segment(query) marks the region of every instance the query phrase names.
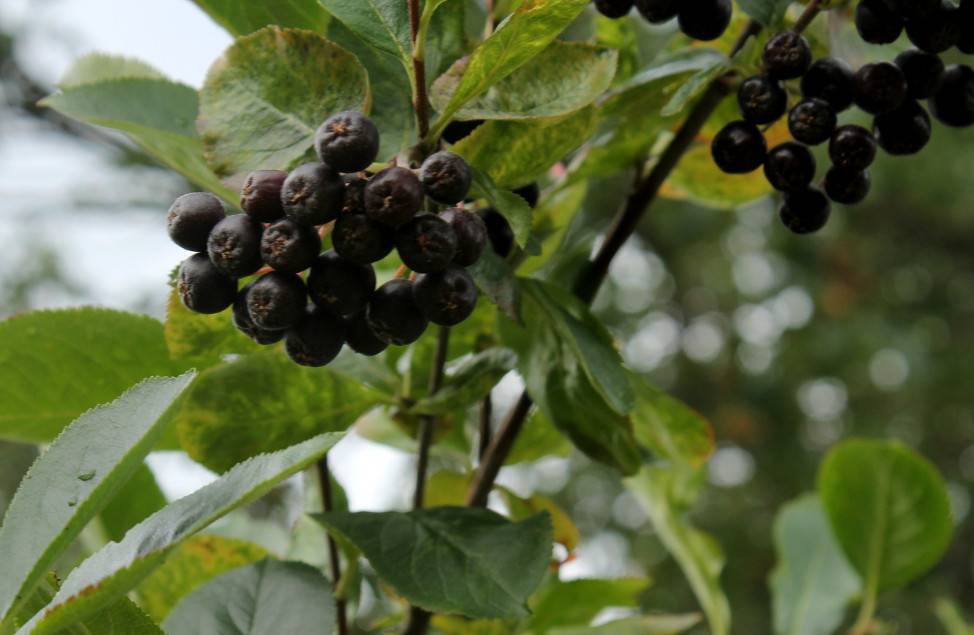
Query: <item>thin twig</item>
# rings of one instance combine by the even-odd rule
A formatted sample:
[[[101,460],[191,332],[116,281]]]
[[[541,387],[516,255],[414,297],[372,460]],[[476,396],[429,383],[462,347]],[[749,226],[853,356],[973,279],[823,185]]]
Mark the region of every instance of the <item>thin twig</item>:
[[[323,509],[326,513],[333,511],[334,507],[330,473],[327,454],[317,462],[317,468]],[[337,545],[331,534],[327,534],[327,539],[331,573],[333,589],[337,591],[341,578],[340,562]],[[336,594],[337,629],[339,635],[348,635],[349,631],[347,620],[347,601]]]
[[[413,509],[423,508],[425,495],[425,483],[429,459],[429,453],[436,419],[431,415],[423,415],[421,419],[418,454],[416,483],[413,501]],[[428,395],[433,396],[441,389],[449,344],[450,331],[449,327],[439,327],[437,346],[429,381]]]
[[[819,13],[821,9],[822,0],[812,0],[807,6],[794,25],[792,30],[797,33],[803,32],[811,23]]]
[[[417,122],[419,139],[424,139],[429,132],[429,109],[426,83],[425,58],[422,43],[417,45],[420,28],[420,0],[408,0],[409,21],[413,46],[412,59],[414,82],[414,108]]]
[[[491,442],[492,430],[493,399],[490,393],[481,401],[480,411],[478,459],[482,460]]]

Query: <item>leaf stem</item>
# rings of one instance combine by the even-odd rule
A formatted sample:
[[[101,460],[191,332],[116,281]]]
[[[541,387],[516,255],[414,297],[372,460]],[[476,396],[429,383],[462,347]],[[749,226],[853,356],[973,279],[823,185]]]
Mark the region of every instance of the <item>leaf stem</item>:
[[[426,82],[425,59],[424,51],[425,43],[420,37],[420,23],[421,19],[420,0],[408,0],[409,21],[412,41],[413,45],[412,58],[414,82],[413,89],[413,102],[417,123],[419,139],[425,139],[429,132],[429,109]]]
[[[865,596],[863,601],[856,621],[849,631],[849,635],[867,635],[871,630],[872,622],[877,606],[877,599],[878,593],[875,584],[869,583],[865,591]]]
[[[341,581],[340,561],[336,542],[330,533],[327,536],[328,550],[333,588],[336,592],[337,631],[339,635],[348,635],[349,631],[347,620],[347,601],[337,592]],[[317,469],[323,510],[327,513],[333,511],[334,507],[330,473],[327,453],[317,462]]]

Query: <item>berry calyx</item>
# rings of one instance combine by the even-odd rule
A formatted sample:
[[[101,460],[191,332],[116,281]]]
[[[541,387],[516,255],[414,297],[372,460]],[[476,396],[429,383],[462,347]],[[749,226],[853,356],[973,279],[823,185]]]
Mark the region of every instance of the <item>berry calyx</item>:
[[[358,313],[364,310],[376,286],[376,275],[371,265],[355,263],[340,256],[334,251],[329,251],[320,255],[311,267],[307,280],[308,289],[311,300],[317,305],[340,315],[346,316]]]
[[[739,88],[737,97],[740,110],[743,117],[747,122],[759,125],[773,123],[782,117],[786,111],[788,98],[785,90],[778,82],[765,76],[754,76],[743,81]]]
[[[457,253],[458,239],[450,223],[434,214],[422,214],[398,229],[396,236],[396,248],[403,263],[410,269],[419,273],[428,273],[444,270],[451,262]]]
[[[315,147],[319,159],[333,170],[343,173],[349,173],[364,170],[376,160],[379,151],[380,141],[379,131],[371,120],[360,112],[346,111],[332,116],[325,121],[316,132]]]
[[[307,292],[303,281],[298,275],[274,271],[266,274],[254,281],[247,294],[247,308],[254,325],[263,330],[282,330],[292,327],[300,321],[304,314],[307,303]]]
[[[341,319],[325,309],[310,305],[301,320],[293,327],[288,330],[285,339],[285,350],[288,357],[298,365],[310,367],[324,367],[336,358],[345,342],[345,324]]]
[[[318,233],[314,228],[298,224],[288,219],[282,219],[264,230],[261,245],[261,255],[264,263],[276,270],[291,273],[299,273],[309,268],[317,257],[321,250],[321,240]]]
[[[795,139],[807,145],[817,145],[826,141],[832,136],[837,124],[837,116],[829,102],[818,98],[809,98],[801,101],[790,111],[788,120],[789,130]]]
[[[437,202],[449,205],[456,204],[464,200],[470,190],[472,178],[472,174],[469,166],[463,158],[451,152],[441,151],[430,156],[423,163],[420,169],[420,178],[426,195]]]
[[[238,278],[247,276],[256,272],[263,265],[261,255],[262,225],[245,214],[236,214],[226,218],[215,226],[210,234],[207,245],[207,252],[215,267],[227,276]]]
[[[890,44],[898,39],[905,26],[903,18],[884,0],[861,0],[856,8],[855,21],[859,35],[865,42],[873,44]]]
[[[677,17],[680,5],[680,0],[635,0],[636,7],[640,14],[649,22],[655,24],[661,24]]]
[[[393,250],[395,243],[395,232],[392,228],[374,221],[363,213],[341,214],[335,224],[332,233],[332,241],[335,251],[344,258],[353,262],[361,264],[369,264],[383,259]]]
[[[833,165],[847,171],[862,171],[869,167],[874,161],[876,154],[876,140],[870,132],[861,126],[853,125],[846,125],[837,129],[830,139],[829,152]]]
[[[896,65],[888,62],[877,63],[864,65],[855,75],[855,103],[863,110],[872,114],[880,114],[893,111],[907,99],[908,87],[905,75]]]
[[[915,49],[911,49],[900,54],[895,58],[895,63],[902,71],[907,81],[909,96],[914,99],[925,99],[933,95],[941,83],[945,69],[945,65],[939,56]]]
[[[345,183],[339,174],[323,163],[308,163],[300,166],[292,171],[284,183],[282,190],[282,201],[287,218],[299,224],[310,226],[319,226],[335,220],[344,205]]]
[[[284,339],[285,330],[267,330],[257,327],[250,316],[249,310],[247,306],[247,296],[255,281],[252,281],[238,293],[233,305],[232,322],[237,329],[256,343],[262,345],[269,345],[274,344]]]
[[[786,142],[772,149],[768,154],[764,167],[765,175],[769,182],[775,189],[786,192],[807,187],[815,177],[816,163],[811,151],[805,146],[794,142]]]
[[[834,202],[847,205],[853,205],[861,202],[867,197],[871,184],[871,180],[868,170],[859,171],[849,170],[834,166],[827,172],[824,182],[824,187],[827,195]]]
[[[786,194],[784,203],[780,211],[780,219],[789,230],[797,234],[807,234],[815,232],[824,227],[828,220],[831,212],[831,206],[827,197],[821,190],[813,187],[793,191]]]
[[[396,166],[384,169],[372,177],[365,188],[364,195],[365,210],[369,217],[375,221],[391,227],[398,227],[410,221],[421,209],[424,197],[422,184],[413,172],[405,168]]]
[[[612,19],[617,19],[626,16],[633,7],[633,0],[595,0],[596,9],[603,15]]]
[[[701,41],[712,41],[718,39],[725,32],[731,21],[733,9],[732,0],[681,0],[678,17],[679,26],[682,32],[689,37]]]
[[[283,186],[288,176],[288,172],[276,170],[259,170],[250,174],[245,181],[241,191],[241,207],[245,213],[256,221],[263,223],[270,223],[284,217],[284,209],[281,197]]]
[[[945,71],[941,84],[935,94],[930,100],[931,111],[937,119],[948,126],[957,127],[966,127],[974,124],[974,69],[965,65],[955,65],[950,67]]]
[[[447,222],[453,230],[457,239],[457,247],[453,262],[458,265],[466,267],[475,264],[481,257],[488,241],[488,228],[479,214],[456,208],[450,208],[440,214],[440,218]]]
[[[179,246],[190,251],[199,252],[206,251],[208,238],[213,228],[227,217],[222,202],[214,195],[202,192],[181,195],[173,204],[167,213],[167,231],[172,241]]]
[[[812,62],[812,52],[809,43],[805,37],[799,33],[789,31],[776,34],[767,42],[763,51],[763,59],[765,71],[770,78],[781,80],[786,80],[800,78],[808,70]]]
[[[751,172],[759,168],[764,162],[767,152],[767,143],[761,131],[753,124],[742,121],[728,123],[714,138],[711,150],[714,161],[721,170],[730,174],[743,174]]]
[[[476,307],[478,292],[475,282],[468,272],[463,268],[454,266],[440,272],[420,276],[413,286],[413,293],[417,304],[429,320],[435,324],[443,326],[454,326],[466,320],[473,312]]]
[[[346,331],[345,332],[346,342],[352,350],[362,355],[371,357],[379,354],[388,348],[388,344],[377,337],[366,319],[366,313],[363,311],[345,320]]]
[[[895,111],[876,117],[874,124],[875,137],[880,147],[889,154],[899,156],[916,154],[928,144],[932,135],[931,121],[929,115],[919,103],[910,100]]]
[[[801,82],[802,96],[808,98],[813,97],[822,99],[828,102],[836,112],[842,112],[852,105],[854,97],[854,71],[847,63],[842,60],[830,57],[821,59],[815,62],[804,75]]]
[[[374,293],[367,310],[367,320],[370,327],[377,337],[388,344],[401,346],[411,344],[420,338],[428,326],[428,320],[416,303],[413,296],[413,282],[401,279],[393,279],[382,286]]]
[[[197,253],[186,260],[180,265],[176,288],[182,303],[193,312],[204,314],[220,313],[231,306],[236,298],[237,284],[235,279],[224,274],[216,268],[205,254]]]

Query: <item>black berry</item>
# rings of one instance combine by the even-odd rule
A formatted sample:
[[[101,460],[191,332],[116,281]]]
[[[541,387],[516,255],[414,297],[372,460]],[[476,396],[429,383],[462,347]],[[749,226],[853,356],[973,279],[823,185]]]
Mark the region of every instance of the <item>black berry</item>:
[[[350,174],[343,177],[345,184],[345,190],[343,200],[342,213],[346,214],[355,213],[365,214],[364,192],[369,180],[358,174]]]
[[[623,17],[627,15],[633,6],[633,0],[595,0],[595,4],[598,11],[603,15],[609,18],[615,19]]]
[[[472,174],[469,166],[463,158],[451,152],[441,151],[432,155],[425,160],[420,169],[420,178],[426,195],[435,201],[444,204],[450,205],[462,202],[469,192],[471,186]]]
[[[428,273],[443,270],[450,264],[457,252],[458,238],[449,222],[433,214],[423,214],[399,228],[396,234],[396,247],[403,264],[413,271],[420,273]]]
[[[451,226],[457,238],[457,248],[453,263],[462,266],[471,266],[479,260],[486,246],[488,239],[488,231],[485,223],[479,214],[456,208],[450,208],[441,213],[440,217]]]
[[[792,142],[786,142],[772,149],[768,154],[764,167],[765,174],[769,182],[775,188],[782,191],[789,191],[807,187],[815,176],[816,162],[811,152],[806,146]]]
[[[540,186],[535,182],[512,191],[523,199],[524,199],[531,208],[535,208],[540,200]]]
[[[395,230],[372,220],[366,214],[342,214],[335,224],[332,234],[332,241],[335,251],[344,258],[359,264],[368,264],[381,260],[393,250],[395,243]]]
[[[804,189],[793,191],[786,194],[784,203],[780,211],[780,219],[788,229],[797,234],[806,234],[818,231],[827,223],[831,210],[831,206],[827,197],[821,190],[810,187]]]
[[[205,254],[198,253],[193,255],[181,264],[176,288],[182,302],[191,311],[204,314],[213,314],[221,312],[232,305],[236,296],[237,284],[235,279],[224,274],[217,269]]]
[[[199,252],[206,251],[208,237],[213,228],[227,216],[220,200],[212,194],[199,192],[186,194],[178,198],[171,207],[167,216],[167,226],[168,234],[175,244],[190,251]]]
[[[346,332],[346,343],[357,353],[370,357],[380,354],[388,347],[387,343],[378,338],[366,319],[366,312],[363,311],[345,320]]]
[[[861,126],[853,125],[844,125],[836,130],[830,141],[829,148],[830,157],[834,165],[846,171],[862,171],[869,167],[874,161],[876,154],[876,140],[870,132]]]
[[[933,95],[939,86],[945,70],[945,65],[939,56],[913,49],[904,52],[896,57],[895,63],[902,71],[907,81],[909,98],[917,99],[925,99]]]
[[[725,32],[731,21],[733,9],[732,0],[681,0],[678,17],[680,30],[690,38],[702,41],[710,41],[718,39]]]
[[[960,37],[957,46],[960,51],[967,54],[974,54],[974,0],[961,0],[960,6],[961,12],[962,27]]]
[[[377,158],[380,142],[379,132],[374,123],[360,112],[348,111],[334,115],[325,121],[318,129],[315,140],[315,149],[320,160],[334,170],[343,173],[349,173],[364,170]]]
[[[366,212],[373,220],[392,227],[397,227],[411,220],[421,209],[424,197],[422,184],[413,172],[403,167],[391,167],[378,172],[369,182],[365,189],[364,198]]]
[[[293,170],[285,182],[282,191],[282,200],[287,218],[297,223],[309,226],[318,226],[335,220],[342,208],[345,194],[345,184],[341,176],[328,166],[322,163],[307,163]]]
[[[960,40],[963,26],[960,9],[945,0],[937,9],[924,16],[909,19],[906,24],[906,32],[911,42],[920,49],[926,52],[936,54],[944,52],[956,45]]]
[[[288,219],[282,219],[264,230],[261,245],[261,253],[264,263],[279,271],[290,273],[299,273],[309,268],[317,257],[321,250],[321,240],[317,231],[312,227],[298,224]]]
[[[855,23],[860,36],[864,41],[874,44],[888,44],[897,40],[904,29],[904,21],[900,14],[893,10],[885,0],[861,0],[856,8]]]
[[[863,110],[872,114],[880,114],[893,111],[901,105],[907,97],[908,89],[906,78],[901,70],[896,65],[885,62],[864,65],[855,75],[855,102]]]
[[[247,297],[247,308],[254,325],[263,330],[280,330],[289,328],[298,323],[304,314],[307,303],[307,292],[303,281],[297,275],[279,272],[270,272],[257,279],[250,288]]]
[[[637,9],[644,18],[651,23],[656,24],[661,24],[677,17],[679,10],[681,0],[635,0],[635,4]]]
[[[777,34],[768,41],[763,51],[763,57],[765,72],[773,79],[785,80],[799,78],[808,70],[812,62],[812,51],[807,39],[799,33],[789,31]]]
[[[226,218],[215,226],[211,232],[208,240],[207,251],[211,260],[218,269],[226,275],[239,278],[252,274],[262,267],[261,250],[262,225],[245,214],[236,214]]]
[[[249,292],[255,281],[245,286],[238,294],[233,306],[232,320],[235,327],[241,332],[255,342],[262,345],[272,345],[284,339],[285,330],[267,330],[257,327],[250,315],[247,303]]]
[[[837,116],[835,111],[827,101],[817,98],[808,98],[801,101],[790,111],[788,121],[790,132],[796,140],[808,145],[817,145],[826,141],[832,136],[837,124]]]
[[[487,208],[482,210],[478,213],[483,221],[487,229],[489,241],[494,252],[505,259],[511,252],[514,246],[515,238],[513,231],[507,219],[494,208]]]
[[[898,15],[905,19],[929,15],[938,9],[942,0],[885,0],[889,7]]]
[[[284,183],[288,176],[287,172],[275,170],[260,170],[250,174],[245,181],[241,191],[241,209],[255,220],[262,223],[268,223],[276,221],[284,216],[284,210],[281,195]]]
[[[876,117],[874,131],[877,142],[889,155],[909,155],[916,154],[926,146],[931,139],[932,131],[930,117],[921,105],[911,99],[897,110]]]
[[[828,172],[825,178],[824,187],[829,198],[834,202],[847,205],[853,205],[859,203],[865,199],[869,193],[871,182],[868,170],[861,171],[847,170],[834,166]]]
[[[842,112],[852,105],[854,97],[854,71],[845,61],[835,58],[824,58],[814,62],[802,79],[801,86],[803,96],[807,98],[813,97],[822,99],[828,102],[836,112]]]
[[[485,120],[478,120],[462,121],[454,120],[446,127],[442,135],[442,139],[447,143],[452,145],[469,136],[472,132],[485,123]]]
[[[341,318],[320,307],[309,306],[301,320],[286,332],[285,350],[289,358],[299,365],[311,367],[323,367],[336,358],[345,342],[345,325]]]
[[[367,264],[358,264],[343,258],[334,251],[329,251],[320,255],[311,268],[307,281],[309,295],[314,303],[339,315],[351,315],[364,310],[376,286],[376,277],[372,266]]]
[[[451,267],[443,271],[422,276],[418,278],[413,287],[413,293],[417,304],[432,323],[444,326],[454,326],[466,320],[473,312],[476,307],[478,292],[473,279],[467,271],[460,267]]]
[[[737,98],[741,113],[746,121],[758,125],[773,123],[782,117],[786,111],[788,98],[786,92],[778,82],[765,76],[755,76],[745,80],[739,87]]]
[[[393,345],[408,345],[419,339],[428,327],[428,320],[415,302],[412,289],[414,283],[401,279],[393,279],[376,290],[369,304],[367,311],[368,324],[380,340]]]
[[[764,162],[767,152],[767,143],[761,131],[755,125],[742,121],[737,121],[726,125],[716,136],[713,141],[711,151],[715,162],[722,171],[732,174],[742,174],[751,172],[759,168]]]
[[[957,127],[966,127],[974,124],[974,71],[970,66],[955,65],[950,67],[945,71],[941,85],[929,102],[932,112],[937,119],[948,126]]]

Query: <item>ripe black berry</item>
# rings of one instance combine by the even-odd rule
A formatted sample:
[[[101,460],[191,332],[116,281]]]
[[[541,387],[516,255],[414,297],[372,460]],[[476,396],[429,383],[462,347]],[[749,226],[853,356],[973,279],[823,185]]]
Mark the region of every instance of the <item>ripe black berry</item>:
[[[906,32],[911,42],[920,49],[926,52],[936,54],[945,52],[960,41],[962,29],[961,10],[948,2],[944,1],[937,9],[924,16],[909,19],[906,24]]]
[[[392,227],[397,227],[411,220],[421,209],[424,197],[422,184],[413,172],[403,167],[391,167],[378,172],[369,182],[365,189],[364,198],[366,211],[371,219]]]
[[[211,260],[218,269],[226,275],[239,278],[252,274],[262,266],[261,249],[262,225],[245,214],[236,214],[226,218],[215,226],[211,232],[208,240],[207,251]]]
[[[457,238],[457,248],[453,263],[462,266],[471,266],[479,260],[486,246],[488,238],[488,231],[485,223],[479,214],[456,208],[450,208],[441,213],[440,217],[451,226]]]
[[[487,229],[489,241],[494,252],[505,259],[511,252],[514,246],[515,238],[513,231],[507,219],[494,208],[487,208],[482,210],[478,213],[483,221]]]
[[[806,146],[792,142],[786,142],[772,149],[768,154],[764,167],[765,174],[769,182],[775,188],[782,191],[789,191],[807,187],[815,176],[816,162],[811,152]]]
[[[264,230],[261,245],[261,253],[263,262],[276,270],[289,273],[299,273],[309,268],[317,257],[321,250],[321,240],[317,231],[312,227],[298,224],[288,219],[282,219]]]
[[[345,183],[339,174],[323,163],[307,163],[293,170],[285,182],[282,191],[282,200],[287,217],[297,223],[309,226],[318,226],[335,220],[342,208],[345,190]]]
[[[855,125],[846,125],[837,129],[830,140],[829,149],[830,158],[835,166],[847,171],[862,171],[869,167],[874,161],[876,154],[876,141],[872,134],[863,127]]]
[[[540,196],[540,188],[537,182],[535,182],[517,189],[512,192],[524,199],[531,208],[535,208],[539,202]]]
[[[834,202],[847,205],[853,205],[859,203],[865,199],[869,193],[871,182],[868,170],[861,171],[847,170],[834,166],[827,173],[824,183],[825,190],[829,198]]]
[[[726,30],[730,23],[733,10],[732,0],[681,0],[678,17],[680,29],[686,35],[691,38],[702,41],[710,41],[718,39]]]
[[[402,279],[393,279],[376,290],[369,304],[367,311],[368,324],[379,339],[391,345],[408,345],[419,339],[428,327],[428,320],[415,302],[412,291],[413,283]]]
[[[388,344],[377,337],[366,319],[366,312],[363,311],[345,320],[346,330],[346,343],[357,353],[371,357],[379,354],[387,348]]]
[[[897,110],[876,117],[874,131],[878,144],[890,155],[914,155],[924,148],[931,139],[932,131],[930,117],[921,105],[915,101],[909,100]]]
[[[460,267],[451,267],[441,272],[427,274],[418,278],[413,287],[413,293],[417,304],[432,323],[444,326],[454,326],[466,320],[473,312],[476,307],[478,292],[473,279],[467,271]]]
[[[298,323],[304,314],[307,303],[307,292],[303,281],[297,275],[279,272],[270,272],[257,279],[250,288],[247,297],[247,308],[253,323],[259,328],[266,330],[280,330],[289,328]]]
[[[855,75],[855,102],[863,110],[872,114],[880,114],[893,111],[901,105],[907,97],[908,87],[905,75],[896,65],[888,62],[877,63],[864,65]]]
[[[403,264],[415,272],[424,273],[442,271],[450,264],[457,252],[458,240],[455,232],[447,221],[435,215],[424,213],[398,229],[396,235],[396,247]]]
[[[909,18],[920,17],[931,14],[938,9],[942,0],[884,0],[894,12],[905,19]]]
[[[780,219],[788,229],[797,234],[807,234],[820,230],[827,223],[831,210],[831,206],[827,197],[821,190],[810,187],[805,189],[793,191],[786,194],[784,203],[780,211]]]
[[[739,87],[737,98],[742,115],[747,122],[759,125],[772,123],[782,117],[786,111],[788,98],[786,92],[778,82],[765,76],[755,76],[745,80]]]
[[[904,52],[896,57],[895,64],[901,69],[907,81],[909,98],[917,99],[925,99],[933,95],[939,86],[945,69],[945,65],[939,56],[913,49]]]
[[[420,178],[426,195],[435,201],[444,204],[450,205],[458,203],[464,200],[470,190],[472,177],[470,167],[462,157],[451,152],[441,151],[432,155],[425,160],[420,169]]]
[[[974,0],[961,0],[960,6],[962,26],[961,33],[957,46],[960,51],[967,54],[974,54]]]
[[[598,11],[603,15],[609,18],[615,19],[623,17],[627,15],[633,6],[633,0],[595,0],[595,4]]]
[[[955,65],[948,68],[944,73],[942,83],[929,103],[934,116],[944,124],[955,127],[965,127],[974,124],[974,71],[971,67],[964,65]]]
[[[828,102],[836,112],[841,112],[852,106],[854,95],[854,72],[850,66],[842,60],[835,58],[824,58],[814,62],[802,79],[801,86],[803,96],[807,98],[813,97],[822,99]]]
[[[312,301],[319,306],[330,310],[339,315],[351,315],[364,310],[376,286],[376,277],[372,266],[367,264],[358,264],[343,258],[334,251],[329,251],[320,255],[311,268],[307,281],[308,290]]]
[[[806,38],[798,33],[789,31],[777,34],[768,41],[763,51],[763,57],[765,72],[773,79],[785,80],[799,78],[808,70],[812,62],[812,54],[810,45]]]
[[[259,328],[254,323],[250,315],[247,305],[247,297],[254,282],[250,282],[238,293],[233,305],[232,320],[235,327],[241,332],[255,342],[262,345],[270,345],[281,341],[285,335],[285,330],[276,330],[272,331]]]
[[[374,123],[361,113],[354,111],[346,111],[332,116],[321,125],[316,133],[315,148],[318,156],[321,161],[337,172],[348,173],[364,170],[375,160],[379,152],[380,140],[379,132]]]
[[[744,174],[758,169],[764,162],[767,152],[767,143],[761,131],[755,125],[742,121],[737,121],[726,125],[716,136],[713,141],[711,151],[715,162],[722,171],[732,174]]]
[[[680,5],[680,0],[635,0],[635,4],[637,9],[644,18],[651,23],[657,24],[661,24],[677,17]]]
[[[900,14],[894,11],[885,0],[861,0],[856,8],[855,23],[860,36],[864,41],[874,44],[888,44],[897,40],[904,29],[904,21]]]
[[[311,367],[323,367],[336,358],[345,342],[345,325],[341,318],[320,307],[309,306],[301,320],[286,332],[285,350],[289,358],[299,365]]]
[[[200,192],[186,194],[178,198],[171,207],[167,216],[167,228],[170,238],[179,246],[190,251],[199,252],[206,251],[208,237],[213,228],[227,216],[220,200],[212,194]]]
[[[212,263],[205,254],[198,253],[185,260],[180,267],[177,285],[177,291],[184,305],[192,311],[205,314],[213,314],[221,312],[232,305],[236,296],[237,288],[236,280],[220,272]]]
[[[447,143],[452,145],[469,136],[472,132],[485,123],[485,120],[476,120],[464,121],[454,120],[447,126],[442,135],[442,139]]]
[[[830,138],[837,125],[837,116],[829,102],[818,98],[809,98],[801,101],[790,111],[788,120],[790,132],[795,139],[807,145],[817,145],[824,142]]]
[[[344,258],[359,264],[368,264],[381,260],[393,250],[395,243],[395,230],[372,220],[366,214],[342,214],[336,222],[332,234],[332,241],[335,251]]]
[[[268,223],[276,221],[284,216],[284,211],[281,194],[284,183],[288,176],[287,172],[275,170],[260,170],[252,173],[248,176],[241,191],[241,209],[255,220],[262,223]]]

